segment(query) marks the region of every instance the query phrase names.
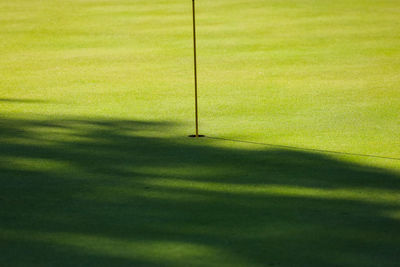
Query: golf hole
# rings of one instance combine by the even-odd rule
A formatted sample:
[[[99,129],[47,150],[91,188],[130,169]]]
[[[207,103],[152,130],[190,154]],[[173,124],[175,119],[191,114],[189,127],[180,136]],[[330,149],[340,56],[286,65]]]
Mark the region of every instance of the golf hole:
[[[196,135],[189,135],[188,137],[192,138],[196,138]],[[198,135],[198,138],[205,137],[205,135]]]

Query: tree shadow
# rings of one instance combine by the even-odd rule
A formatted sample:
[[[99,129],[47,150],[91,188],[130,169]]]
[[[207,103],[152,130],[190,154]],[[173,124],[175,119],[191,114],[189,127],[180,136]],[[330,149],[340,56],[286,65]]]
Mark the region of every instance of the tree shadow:
[[[0,265],[9,266],[285,266],[398,266],[400,250],[399,203],[400,176],[383,169],[368,167],[313,153],[280,149],[268,150],[255,150],[220,147],[210,140],[195,140],[187,138],[163,138],[149,132],[172,130],[173,125],[168,123],[119,120],[35,120],[0,119],[0,247],[1,251]]]

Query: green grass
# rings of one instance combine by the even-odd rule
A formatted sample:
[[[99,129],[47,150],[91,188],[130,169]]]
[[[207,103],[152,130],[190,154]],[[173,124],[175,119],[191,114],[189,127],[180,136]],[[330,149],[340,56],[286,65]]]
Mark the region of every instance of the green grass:
[[[283,148],[279,146],[338,151],[400,158],[400,75],[400,7],[397,0],[298,0],[226,1],[198,0],[198,49],[201,132],[208,136],[278,145],[266,146],[210,139],[193,140],[185,137],[193,132],[193,86],[191,0],[101,0],[20,0],[0,2],[0,265],[11,266],[398,266],[400,250],[400,161],[376,158],[312,152],[308,150]]]

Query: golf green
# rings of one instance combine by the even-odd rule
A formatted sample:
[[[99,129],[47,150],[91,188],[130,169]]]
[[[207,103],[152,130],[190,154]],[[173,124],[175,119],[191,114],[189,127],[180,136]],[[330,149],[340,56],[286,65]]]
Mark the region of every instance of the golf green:
[[[397,0],[218,0],[196,0],[200,131],[206,138],[188,138],[194,131],[193,49],[192,36],[192,0],[134,0],[0,0],[0,266],[398,266],[400,251],[400,6]]]

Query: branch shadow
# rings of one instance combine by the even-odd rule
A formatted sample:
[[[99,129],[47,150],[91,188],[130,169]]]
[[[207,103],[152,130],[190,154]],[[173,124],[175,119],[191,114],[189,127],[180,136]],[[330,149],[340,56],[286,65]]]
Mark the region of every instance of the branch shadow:
[[[0,266],[24,266],[29,265],[56,266],[396,266],[399,261],[400,250],[399,203],[400,176],[387,170],[363,166],[315,153],[278,149],[260,151],[219,147],[206,140],[155,137],[145,133],[171,130],[174,125],[163,122],[146,122],[122,120],[93,120],[85,119],[53,120],[32,120],[0,119],[0,251]]]

